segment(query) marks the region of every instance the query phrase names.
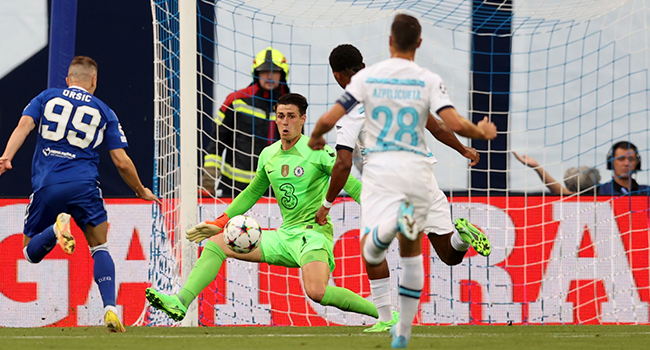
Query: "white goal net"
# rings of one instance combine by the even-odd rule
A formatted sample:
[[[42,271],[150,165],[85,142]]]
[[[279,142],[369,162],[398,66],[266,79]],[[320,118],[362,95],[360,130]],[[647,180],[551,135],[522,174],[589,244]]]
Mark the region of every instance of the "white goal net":
[[[481,151],[482,161],[478,169],[469,170],[466,159],[434,139],[427,140],[438,161],[433,170],[441,187],[449,196],[453,218],[466,217],[488,235],[494,248],[491,257],[483,258],[470,251],[461,264],[450,268],[440,260],[426,238],[424,244],[426,278],[418,324],[647,324],[650,287],[649,198],[633,188],[632,195],[600,195],[602,186],[613,178],[611,147],[621,140],[636,145],[635,159],[644,161],[632,176],[640,185],[650,184],[648,164],[650,146],[649,87],[649,0],[365,1],[360,0],[278,1],[197,1],[188,27],[197,29],[185,37],[197,44],[194,51],[182,52],[179,0],[152,0],[156,64],[155,185],[165,204],[155,215],[150,260],[151,285],[167,293],[178,292],[184,269],[193,265],[197,246],[181,249],[182,217],[200,221],[216,219],[233,199],[235,182],[246,183],[256,163],[256,145],[273,142],[273,116],[260,104],[248,103],[246,93],[230,95],[255,83],[251,72],[255,55],[269,46],[283,54],[289,67],[285,85],[309,100],[305,133],[309,135],[316,121],[342,93],[329,68],[328,58],[332,49],[346,42],[359,48],[367,66],[389,57],[388,39],[392,18],[401,11],[418,17],[423,27],[422,42],[415,62],[441,75],[458,112],[474,122],[487,115],[499,128],[499,137],[491,142],[459,140]],[[198,297],[198,307],[188,315],[188,325],[361,325],[373,320],[313,303],[303,294],[298,270],[227,260],[216,280]],[[359,205],[343,197],[332,209],[337,267],[330,282],[369,298],[369,289],[359,253]],[[274,199],[262,199],[249,213],[265,228],[278,228],[282,220]],[[194,89],[181,90],[181,81],[193,74],[180,75],[183,61],[196,64]],[[398,284],[398,254],[394,243],[388,255],[394,287]],[[150,307],[146,323],[153,325],[174,324]],[[195,110],[181,111],[181,99],[196,103]],[[181,138],[189,135],[194,143],[181,148]],[[530,157],[526,167],[512,152]],[[206,161],[218,171],[202,171]],[[552,192],[566,186],[563,197]],[[335,134],[329,133],[328,142],[334,146]]]

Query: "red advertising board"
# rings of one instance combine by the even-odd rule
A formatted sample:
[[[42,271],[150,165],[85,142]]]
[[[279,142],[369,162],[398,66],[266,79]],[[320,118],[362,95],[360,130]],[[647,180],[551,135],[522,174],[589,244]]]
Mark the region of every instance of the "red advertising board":
[[[541,197],[454,197],[452,201],[452,217],[466,217],[487,234],[493,244],[493,253],[486,259],[470,251],[461,264],[450,268],[440,261],[426,239],[424,245],[426,281],[417,322],[423,324],[649,324],[650,281],[649,202],[647,197],[580,199]],[[22,227],[26,200],[0,200],[0,252],[0,266],[4,272],[0,277],[0,327],[79,326],[102,324],[102,301],[92,278],[92,259],[84,244],[83,234],[75,227],[73,233],[80,243],[72,256],[64,255],[58,247],[39,264],[33,265],[26,261],[22,252]],[[302,292],[299,270],[228,260],[213,284],[199,298],[199,323],[205,325],[296,325],[365,324],[373,320],[313,303]],[[126,325],[134,324],[145,313],[144,289],[149,285],[152,221],[152,207],[138,200],[106,200],[109,217],[109,250],[115,262],[118,308]],[[337,202],[330,213],[335,226],[335,253],[337,266],[330,283],[348,288],[368,298],[369,289],[359,254],[359,207],[354,202]],[[251,212],[266,229],[280,225],[278,206],[272,202],[260,202]],[[395,288],[400,271],[398,253],[394,243],[387,254]],[[226,205],[203,204],[213,212],[220,212]],[[392,298],[396,306],[397,298],[395,291]]]

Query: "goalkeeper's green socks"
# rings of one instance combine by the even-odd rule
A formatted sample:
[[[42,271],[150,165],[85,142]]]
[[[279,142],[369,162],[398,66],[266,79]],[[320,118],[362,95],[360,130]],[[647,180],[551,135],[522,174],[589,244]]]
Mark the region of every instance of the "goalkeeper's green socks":
[[[197,297],[199,293],[211,283],[216,277],[223,263],[227,257],[224,251],[215,242],[208,241],[205,245],[200,257],[191,271],[186,283],[177,295],[186,308]]]
[[[223,262],[227,257],[224,251],[214,242],[208,240],[200,257],[197,261],[181,291],[177,295],[182,302],[184,306],[188,307],[191,302],[197,297],[199,293],[211,283],[216,277],[220,269]],[[321,301],[321,305],[328,306],[334,306],[344,311],[349,311],[367,315],[377,318],[378,314],[377,310],[374,304],[353,292],[347,289],[327,285],[325,295]]]
[[[345,288],[328,285],[322,300],[321,300],[320,304],[326,306],[333,306],[344,311],[349,311],[367,315],[378,319],[378,312],[374,304],[357,294]]]

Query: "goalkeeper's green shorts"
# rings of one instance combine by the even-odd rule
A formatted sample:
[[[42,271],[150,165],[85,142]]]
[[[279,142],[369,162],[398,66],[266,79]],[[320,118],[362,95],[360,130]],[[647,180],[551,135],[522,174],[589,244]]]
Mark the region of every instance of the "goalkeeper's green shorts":
[[[327,263],[332,271],[335,269],[335,262],[333,252],[333,243],[328,237],[325,232],[333,228],[331,222],[324,226],[320,226],[315,223],[312,225],[305,225],[289,228],[285,228],[281,227],[277,230],[265,230],[262,235],[260,243],[261,255],[261,261],[272,265],[290,267],[292,268],[301,267],[313,261],[321,261]]]

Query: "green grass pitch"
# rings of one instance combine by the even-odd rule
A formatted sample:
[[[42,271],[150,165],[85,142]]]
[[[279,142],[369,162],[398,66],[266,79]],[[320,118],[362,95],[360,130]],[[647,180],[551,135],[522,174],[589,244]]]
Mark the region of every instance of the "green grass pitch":
[[[144,350],[211,350],[220,349],[243,350],[247,349],[258,350],[303,349],[307,350],[390,349],[390,337],[388,333],[374,334],[362,333],[363,327],[207,327],[195,328],[127,327],[127,333],[110,334],[102,327],[78,327],[74,328],[0,328],[0,349],[14,350],[43,349]],[[650,345],[650,326],[575,326],[416,326],[407,349],[484,350],[563,349],[648,349]]]

